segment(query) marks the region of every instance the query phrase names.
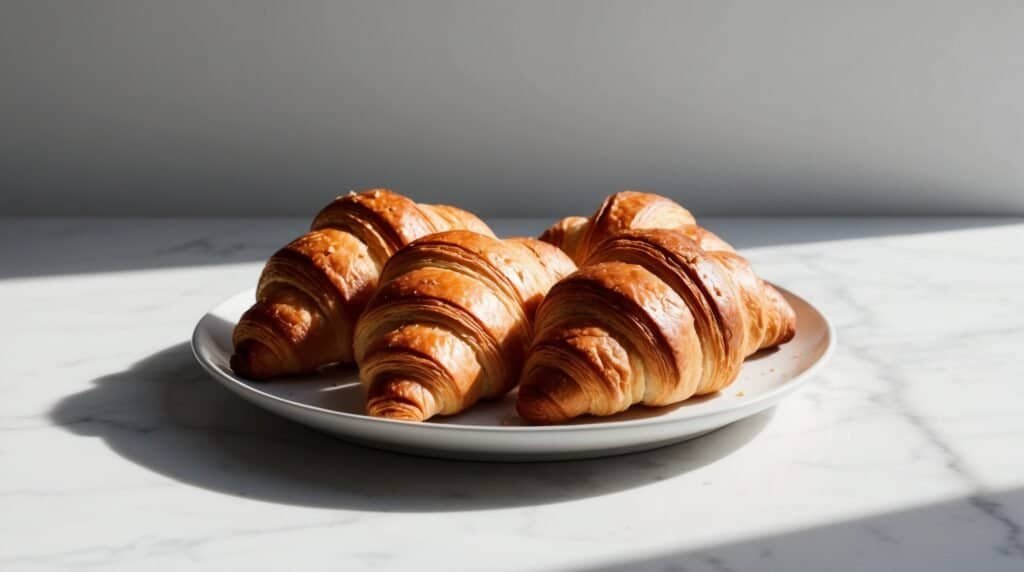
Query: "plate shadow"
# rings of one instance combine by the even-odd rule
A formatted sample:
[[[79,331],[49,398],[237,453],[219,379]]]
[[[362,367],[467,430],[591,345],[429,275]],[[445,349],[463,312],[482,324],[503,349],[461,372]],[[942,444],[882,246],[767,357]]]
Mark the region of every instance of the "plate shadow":
[[[639,487],[698,469],[735,452],[756,437],[773,417],[773,408],[694,440],[656,450],[603,459],[518,464],[438,460],[386,452],[346,443],[272,414],[242,400],[212,380],[195,363],[187,343],[180,343],[143,358],[130,368],[94,379],[90,388],[60,400],[49,413],[54,422],[79,436],[101,438],[116,454],[147,469],[194,486],[226,494],[284,504],[392,512],[464,511],[547,504],[598,496]]]

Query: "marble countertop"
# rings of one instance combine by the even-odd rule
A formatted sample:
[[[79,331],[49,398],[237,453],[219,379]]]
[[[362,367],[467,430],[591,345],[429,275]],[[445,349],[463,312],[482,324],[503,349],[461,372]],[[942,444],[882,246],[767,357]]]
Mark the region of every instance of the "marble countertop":
[[[208,379],[193,362],[187,343],[195,321],[219,300],[254,283],[262,262],[280,243],[304,230],[302,220],[190,220],[0,219],[0,500],[0,570],[307,569],[326,565],[336,569],[801,571],[832,570],[1024,570],[1024,219],[709,219],[704,222],[742,248],[762,275],[811,299],[827,313],[838,328],[839,346],[829,366],[803,389],[774,409],[692,442],[619,458],[546,464],[491,464],[432,460],[370,450],[324,436],[248,405]],[[533,233],[548,221],[492,221],[502,233]]]

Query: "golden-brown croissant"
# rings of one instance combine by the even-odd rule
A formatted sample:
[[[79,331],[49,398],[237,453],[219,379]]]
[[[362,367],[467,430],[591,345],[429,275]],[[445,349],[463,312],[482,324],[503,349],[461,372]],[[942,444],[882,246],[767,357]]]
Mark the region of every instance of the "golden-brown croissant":
[[[382,273],[380,286],[356,325],[355,355],[367,396],[368,415],[414,421],[460,412],[481,399],[500,397],[515,386],[531,336],[533,315],[550,286],[576,268],[569,258],[556,248],[534,239],[499,239],[468,231],[453,231],[424,237],[399,251],[388,261]]]
[[[686,235],[691,227],[624,231],[605,240],[592,252],[580,269],[554,286],[538,310],[533,344],[525,362],[517,403],[518,414],[532,423],[557,423],[582,415],[612,415],[638,403],[659,406],[718,391],[736,379],[744,358],[759,349],[788,341],[795,333],[795,314],[778,292],[754,274],[746,260],[730,249],[707,251]],[[707,237],[709,245],[717,242]]]
[[[259,279],[255,303],[241,318],[233,333],[234,354],[230,362],[232,369],[241,376],[253,379],[266,379],[278,376],[312,373],[322,366],[336,362],[351,362],[353,358],[353,330],[355,322],[376,287],[381,269],[393,253],[413,240],[432,233],[456,229],[467,229],[493,236],[489,228],[474,215],[451,206],[418,204],[406,197],[385,189],[373,189],[338,197],[315,217],[310,231],[279,250],[268,261]]]
[[[589,218],[570,216],[559,221],[545,231],[539,238],[558,247],[568,254],[580,266],[590,253],[605,240],[619,233],[629,230],[652,228],[672,228],[693,226],[697,223],[691,213],[673,200],[655,194],[633,191],[621,191],[606,198],[598,210]]]
[[[733,272],[734,279],[744,287],[740,290],[745,305],[752,310],[746,315],[745,328],[751,332],[747,337],[748,343],[743,355],[748,355],[760,348],[756,332],[765,328],[769,321],[760,314],[773,307],[786,318],[777,327],[792,330],[795,326],[795,318],[791,309],[775,289],[755,275],[746,259],[739,255],[732,246],[710,231],[698,225],[690,212],[674,201],[656,194],[633,191],[621,191],[606,198],[600,207],[590,218],[568,217],[556,223],[541,235],[539,239],[557,246],[572,257],[577,264],[584,265],[592,253],[601,248],[604,241],[626,231],[646,229],[674,229],[695,242]],[[769,300],[772,304],[762,305],[761,300]]]

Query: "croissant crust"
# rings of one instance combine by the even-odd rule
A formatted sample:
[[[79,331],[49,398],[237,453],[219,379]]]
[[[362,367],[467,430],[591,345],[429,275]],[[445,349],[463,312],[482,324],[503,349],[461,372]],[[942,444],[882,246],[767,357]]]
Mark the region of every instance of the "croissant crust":
[[[486,235],[492,234],[485,224],[470,213],[449,206],[419,204],[385,188],[339,196],[315,217],[310,231],[279,250],[268,261],[259,279],[255,303],[241,318],[233,333],[234,352],[230,365],[237,374],[253,379],[266,379],[279,376],[311,373],[328,363],[353,361],[353,330],[356,320],[376,288],[380,272],[388,258],[398,249],[419,237],[446,230],[467,229]]]
[[[607,238],[587,256],[580,269],[554,286],[538,310],[533,343],[525,362],[517,404],[519,415],[533,423],[557,423],[582,415],[611,415],[636,404],[665,405],[721,390],[737,377],[744,358],[759,349],[788,341],[795,332],[795,315],[776,290],[753,274],[748,263],[717,237],[693,225],[668,229],[625,230]],[[705,250],[693,237],[723,250]]]
[[[454,231],[426,236],[396,253],[384,268],[379,288],[356,326],[355,356],[367,394],[367,413],[374,416],[420,421],[436,415],[449,415],[464,410],[477,401],[502,396],[515,385],[532,332],[532,319],[541,299],[554,282],[575,269],[569,258],[552,246],[532,239],[501,240],[467,231]]]

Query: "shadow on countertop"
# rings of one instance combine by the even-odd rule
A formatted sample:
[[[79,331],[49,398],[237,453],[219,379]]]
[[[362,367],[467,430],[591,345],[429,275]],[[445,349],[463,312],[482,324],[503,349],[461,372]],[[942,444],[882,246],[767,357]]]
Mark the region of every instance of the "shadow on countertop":
[[[78,435],[102,438],[114,452],[141,466],[190,485],[237,496],[277,503],[374,511],[415,512],[473,510],[546,504],[603,495],[646,485],[706,466],[732,453],[753,439],[771,420],[773,409],[743,420],[694,441],[625,456],[593,460],[520,464],[446,461],[402,455],[353,445],[300,426],[245,402],[209,378],[194,361],[187,343],[181,343],[146,357],[128,370],[96,378],[91,388],[63,399],[49,412],[55,423]]]
[[[675,571],[702,572],[743,571],[783,572],[900,570],[905,571],[955,571],[1018,572],[1024,569],[1024,529],[1014,517],[1024,511],[1024,487],[998,491],[980,492],[935,503],[834,522],[829,522],[793,531],[764,534],[738,541],[631,559],[595,566],[569,568],[565,572],[656,572]]]
[[[302,219],[38,219],[0,219],[8,237],[32,237],[33,248],[26,249],[20,240],[0,239],[0,279],[27,278],[152,269],[197,268],[229,264],[262,263],[279,247],[305,231],[309,221]],[[1024,218],[990,217],[908,218],[869,217],[865,218],[834,217],[816,218],[725,218],[707,217],[699,220],[740,249],[812,243],[816,242],[974,230],[1024,224]],[[537,235],[558,217],[526,219],[492,219],[488,221],[498,235]]]

